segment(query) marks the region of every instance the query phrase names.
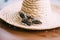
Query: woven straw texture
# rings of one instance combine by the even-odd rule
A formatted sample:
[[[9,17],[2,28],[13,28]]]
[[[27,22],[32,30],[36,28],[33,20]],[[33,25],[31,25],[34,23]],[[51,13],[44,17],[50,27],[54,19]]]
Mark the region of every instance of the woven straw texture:
[[[24,0],[23,3],[22,1],[20,5],[20,2],[11,4],[7,6],[0,11],[0,18],[7,22],[8,23],[17,27],[19,27],[28,29],[37,30],[35,29],[39,30],[48,29],[59,27],[60,25],[58,24],[60,24],[59,20],[60,20],[59,16],[60,18],[59,14],[55,13],[57,12],[52,12],[50,2],[49,0]],[[22,19],[21,18],[19,15],[19,12],[22,12],[35,18],[41,21],[42,22],[41,26],[40,24],[38,25],[34,25],[28,26],[22,23],[21,22]]]

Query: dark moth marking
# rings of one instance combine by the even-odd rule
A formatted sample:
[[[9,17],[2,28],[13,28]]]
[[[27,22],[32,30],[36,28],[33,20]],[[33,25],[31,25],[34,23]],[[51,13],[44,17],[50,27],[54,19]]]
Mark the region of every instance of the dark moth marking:
[[[41,24],[43,23],[37,20],[33,20],[32,23],[35,24]]]
[[[33,24],[42,24],[42,22],[38,20],[33,20],[35,19],[28,15],[23,14],[25,13],[19,12],[20,17],[22,18],[21,22],[29,26],[31,26]]]
[[[31,22],[29,20],[25,19],[21,21],[23,22],[21,23],[24,23],[28,25],[29,27],[31,24]]]
[[[27,16],[27,19],[34,19],[30,16]]]
[[[19,13],[21,18],[25,18],[25,15],[23,13]]]

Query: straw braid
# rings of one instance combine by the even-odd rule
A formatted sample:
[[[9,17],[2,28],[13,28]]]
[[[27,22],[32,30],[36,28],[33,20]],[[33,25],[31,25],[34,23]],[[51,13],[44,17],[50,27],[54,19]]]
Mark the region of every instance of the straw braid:
[[[34,17],[39,16],[40,18],[41,14],[49,13],[51,11],[50,8],[51,10],[50,5],[50,1],[48,0],[24,0],[23,3],[23,5],[21,11],[22,11]]]

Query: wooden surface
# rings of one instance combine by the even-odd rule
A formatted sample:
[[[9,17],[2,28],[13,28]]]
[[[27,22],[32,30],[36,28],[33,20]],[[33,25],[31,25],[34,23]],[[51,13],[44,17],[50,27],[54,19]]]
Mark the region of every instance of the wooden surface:
[[[0,20],[0,40],[60,40],[60,28],[55,29],[46,31],[30,31],[22,30],[16,31],[18,30],[12,30],[8,28],[10,26],[4,22]],[[13,26],[12,25],[12,27],[13,27]]]

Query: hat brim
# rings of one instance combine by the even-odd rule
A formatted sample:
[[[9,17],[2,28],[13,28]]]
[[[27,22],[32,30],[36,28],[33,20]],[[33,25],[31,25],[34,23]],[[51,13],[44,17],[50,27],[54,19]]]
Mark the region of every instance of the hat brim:
[[[0,11],[0,18],[6,22],[17,27],[22,28],[33,30],[40,30],[51,29],[55,28],[60,27],[60,25],[58,21],[57,20],[58,24],[59,25],[55,25],[49,26],[51,25],[47,26],[42,25],[44,26],[38,25],[33,26],[35,25],[32,26],[26,26],[21,24],[21,19],[18,12],[21,10],[21,6],[19,2],[18,3],[14,3],[7,6]],[[54,6],[52,4],[53,12],[53,13],[57,13],[57,14],[59,13],[54,10],[56,10]],[[60,16],[58,16],[58,20],[60,20],[59,18]],[[53,20],[52,18],[51,20]]]

